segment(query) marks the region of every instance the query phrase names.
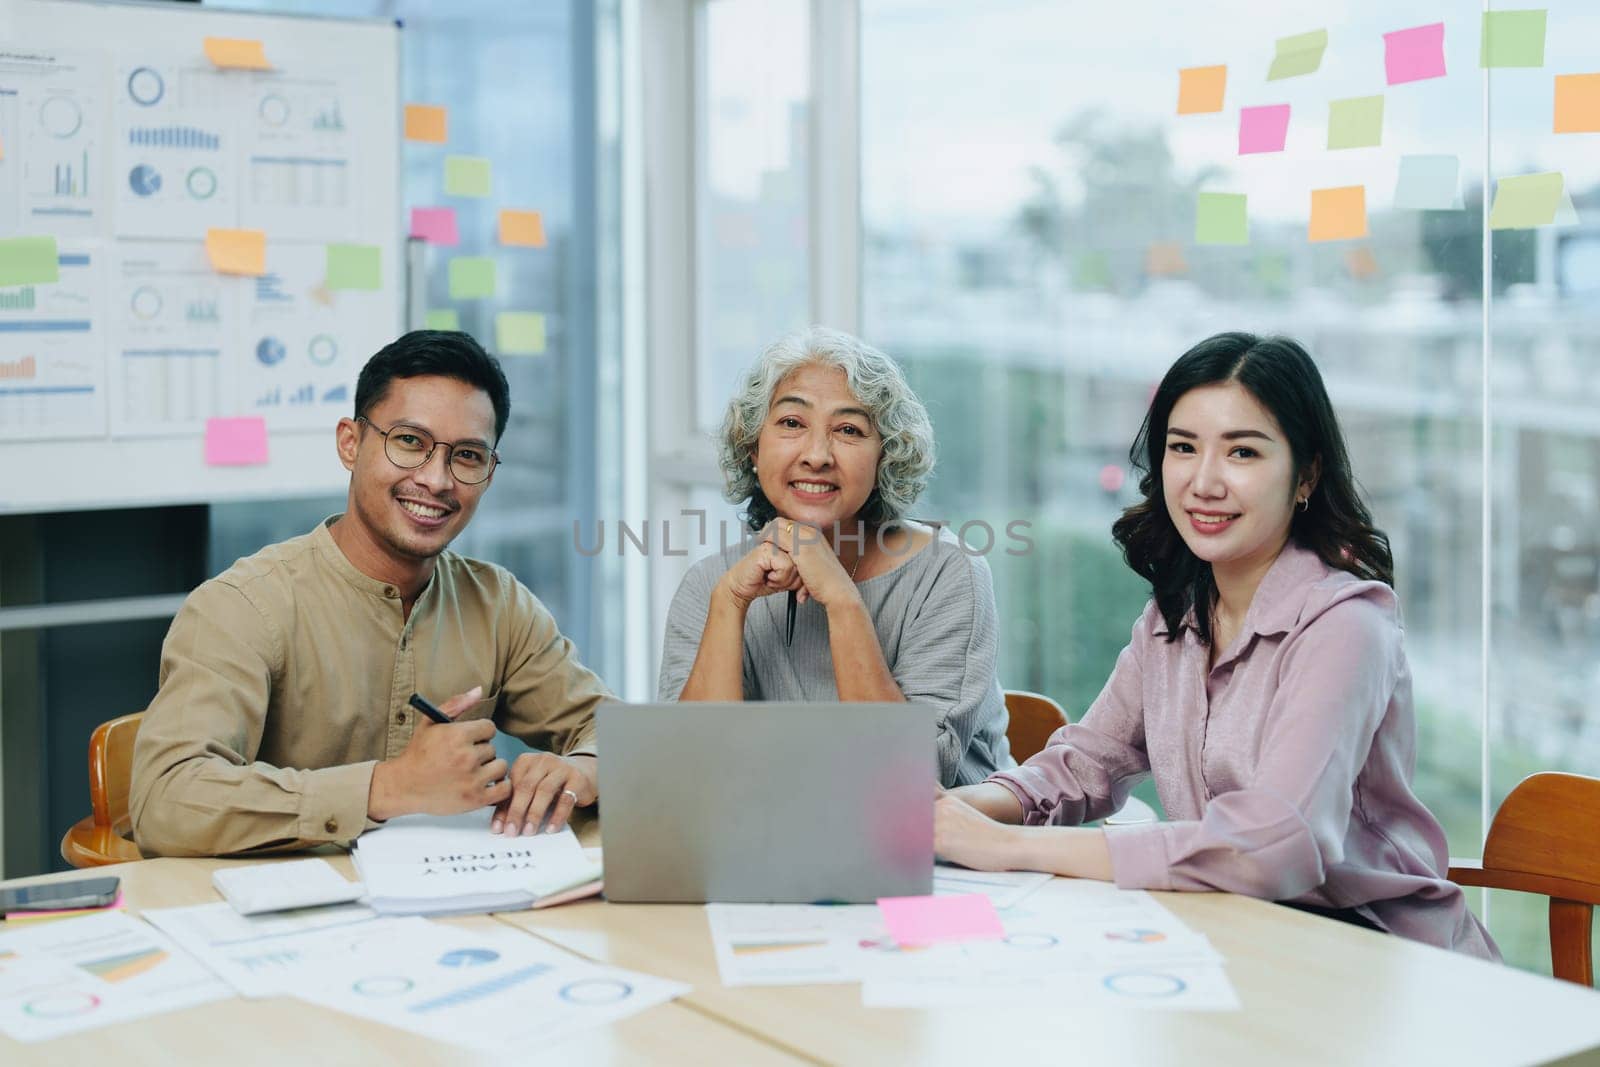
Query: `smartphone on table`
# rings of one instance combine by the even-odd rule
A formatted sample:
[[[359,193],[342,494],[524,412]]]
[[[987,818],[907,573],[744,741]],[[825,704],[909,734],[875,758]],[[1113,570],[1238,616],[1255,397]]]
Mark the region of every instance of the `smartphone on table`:
[[[12,887],[0,887],[0,913],[61,910],[102,907],[112,904],[117,896],[120,879],[114,876],[103,876]]]

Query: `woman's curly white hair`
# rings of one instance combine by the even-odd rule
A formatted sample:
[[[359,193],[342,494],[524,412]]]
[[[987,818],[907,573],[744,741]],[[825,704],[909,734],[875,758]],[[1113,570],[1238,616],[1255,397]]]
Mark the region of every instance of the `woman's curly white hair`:
[[[843,369],[851,393],[862,405],[883,442],[874,489],[856,517],[875,527],[904,517],[925,489],[936,458],[931,422],[925,408],[910,387],[900,367],[883,352],[846,333],[814,325],[771,344],[743,377],[738,390],[729,403],[716,446],[725,481],[724,496],[730,503],[749,503],[745,518],[752,529],[760,529],[777,514],[761,489],[751,460],[777,388],[793,372],[813,364]]]

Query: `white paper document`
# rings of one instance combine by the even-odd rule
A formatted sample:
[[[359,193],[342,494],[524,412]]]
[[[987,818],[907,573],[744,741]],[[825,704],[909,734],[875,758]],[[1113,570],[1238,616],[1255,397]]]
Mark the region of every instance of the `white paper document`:
[[[17,1041],[35,1042],[226,998],[232,991],[155,929],[125,914],[114,912],[58,921],[0,934],[0,1030]]]
[[[212,883],[239,915],[252,915],[351,902],[363,895],[364,885],[347,880],[324,859],[311,859],[219,868],[213,872]]]
[[[1237,1008],[1219,955],[1204,936],[1187,927],[1146,893],[1125,891],[1104,883],[1050,878],[1011,907],[997,909],[1006,934],[1000,939],[902,947],[889,936],[876,906],[707,905],[707,916],[724,985],[776,985],[862,982],[864,1003],[902,1005],[960,1003],[962,997],[981,991],[984,998],[1002,1000],[1038,988],[1047,997],[1061,996],[1061,990],[1090,989],[1096,997],[1112,997],[1119,1003],[1200,1010]],[[1003,893],[1026,884],[1006,885],[1003,881],[990,887]],[[990,995],[989,989],[1008,989],[1006,996]],[[1177,983],[1151,977],[1171,974]]]
[[[382,919],[365,906],[353,905],[243,917],[224,901],[211,904],[144,911],[143,916],[241,994],[251,998],[290,994],[303,979],[305,968],[330,955],[351,951],[353,946],[369,936],[398,936],[406,929],[401,919]]]
[[[535,1058],[552,1043],[584,1029],[607,1024],[688,993],[690,986],[635,972],[593,964],[517,931],[473,931],[411,918],[418,927],[401,938],[372,938],[347,957],[321,963],[312,979],[295,991],[301,999],[429,1037],[505,1057],[514,1049],[521,1058]]]
[[[957,895],[980,893],[989,897],[997,909],[1011,908],[1054,876],[1047,873],[1023,871],[984,872],[939,863],[935,865],[933,879],[933,895]]]
[[[1126,970],[1069,972],[1048,977],[970,980],[932,979],[885,980],[868,982],[862,985],[862,1003],[869,1007],[968,1007],[987,1004],[1006,1005],[1031,1002],[1050,1009],[1060,1018],[1077,1013],[1123,1008],[1187,1011],[1234,1011],[1241,1006],[1221,963],[1184,966],[1163,966]]]
[[[489,829],[492,807],[457,816],[403,816],[359,837],[352,856],[367,888],[366,904],[384,914],[462,914],[523,909],[599,891],[601,867],[586,856],[569,827],[555,834],[509,837],[492,834]]]

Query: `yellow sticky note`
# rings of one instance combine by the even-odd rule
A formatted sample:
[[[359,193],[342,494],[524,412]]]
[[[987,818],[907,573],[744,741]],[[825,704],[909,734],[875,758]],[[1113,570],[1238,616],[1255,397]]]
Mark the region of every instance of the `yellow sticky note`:
[[[461,327],[459,315],[455,309],[433,309],[425,312],[424,321],[424,328],[431,330],[459,331]]]
[[[446,143],[448,134],[448,109],[442,106],[407,104],[404,110],[404,135],[407,140],[441,144]]]
[[[1555,77],[1554,133],[1600,132],[1600,73],[1561,75]]]
[[[216,67],[224,69],[271,70],[272,66],[265,56],[261,40],[212,37],[204,37],[203,47],[206,55]]]
[[[535,312],[509,311],[498,313],[495,318],[496,328],[496,346],[500,355],[542,355],[546,349],[545,315]]]
[[[498,223],[499,239],[501,244],[511,246],[546,247],[546,241],[541,212],[509,209],[503,209],[499,212]]]
[[[1227,69],[1226,65],[1181,68],[1177,114],[1219,113],[1223,108]]]
[[[1368,229],[1364,186],[1358,185],[1311,190],[1311,213],[1308,230],[1308,240],[1313,242],[1352,239],[1368,236]]]
[[[222,229],[212,228],[206,232],[206,251],[213,270],[219,273],[240,275],[259,276],[265,274],[265,253],[266,235],[262,230]]]

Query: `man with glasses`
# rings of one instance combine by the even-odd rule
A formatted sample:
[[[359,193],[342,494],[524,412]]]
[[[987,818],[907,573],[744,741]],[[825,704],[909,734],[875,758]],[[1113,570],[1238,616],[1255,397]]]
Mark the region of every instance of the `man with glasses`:
[[[497,361],[463,332],[415,331],[388,345],[368,362],[357,381],[354,416],[338,421],[336,452],[351,475],[346,511],[299,537],[265,548],[194,590],[178,613],[163,646],[159,689],[141,724],[135,751],[129,807],[136,841],[148,855],[212,855],[344,844],[383,820],[406,813],[452,814],[494,804],[492,827],[507,836],[561,828],[574,808],[597,799],[592,710],[608,694],[538,600],[505,569],[445,551],[470,520],[500,461],[495,449],[509,417],[509,387]],[[522,755],[510,767],[491,744],[497,725],[544,752]],[[436,702],[449,722],[437,723],[408,705],[413,692]]]

